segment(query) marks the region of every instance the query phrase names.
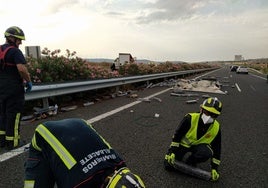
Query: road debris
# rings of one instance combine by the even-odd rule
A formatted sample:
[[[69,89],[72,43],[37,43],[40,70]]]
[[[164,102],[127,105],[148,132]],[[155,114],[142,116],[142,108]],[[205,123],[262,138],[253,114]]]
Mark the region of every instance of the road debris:
[[[156,97],[153,97],[151,98],[159,102],[163,102],[162,101],[161,99]]]
[[[184,97],[188,97],[199,96],[199,94],[191,93],[184,93],[182,94],[174,93],[173,92],[169,94],[172,96]]]
[[[209,98],[211,96],[207,94],[204,95],[202,95],[202,98]]]
[[[61,110],[62,112],[66,112],[71,111],[77,109],[77,105],[73,105],[73,106],[62,107]]]
[[[193,99],[195,100],[187,100],[186,103],[189,104],[193,104],[198,102],[198,99]]]
[[[85,102],[87,103],[83,103],[83,105],[84,107],[89,106],[94,104],[94,102]]]
[[[150,83],[146,88],[151,88],[153,84],[154,83]]]
[[[221,85],[217,80],[216,82],[216,78],[208,78],[204,80],[197,80],[199,81],[194,80],[190,80],[180,79],[177,83],[177,87],[178,85],[179,89],[187,91],[195,91],[204,92],[215,93],[224,94],[226,93],[220,90],[220,85]]]
[[[135,94],[130,94],[129,97],[132,98],[137,98],[138,96],[138,94],[134,93]]]
[[[139,98],[137,99],[138,101],[149,102],[150,104],[151,100],[147,98]]]
[[[126,92],[118,91],[117,96],[120,97],[128,95],[128,93]]]

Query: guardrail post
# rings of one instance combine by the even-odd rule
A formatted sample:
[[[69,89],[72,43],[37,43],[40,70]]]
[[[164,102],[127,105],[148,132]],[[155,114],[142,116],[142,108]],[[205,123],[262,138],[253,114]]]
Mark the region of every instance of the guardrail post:
[[[49,105],[48,98],[42,98],[43,104],[43,108],[45,108],[49,107]]]
[[[120,87],[118,86],[116,86],[115,91],[115,93],[118,93],[120,89]]]

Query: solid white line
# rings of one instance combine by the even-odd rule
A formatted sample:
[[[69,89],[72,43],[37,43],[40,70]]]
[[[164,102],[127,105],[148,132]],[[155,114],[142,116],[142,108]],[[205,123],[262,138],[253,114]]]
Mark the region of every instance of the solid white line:
[[[241,90],[236,82],[235,85],[236,86],[238,91],[241,92]]]
[[[266,78],[259,76],[258,75],[250,74],[251,75],[258,78],[265,80],[266,80]]]
[[[0,162],[2,162],[9,159],[22,153],[25,152],[25,148],[28,148],[30,144],[29,143],[21,147],[10,151],[2,154],[0,156]]]
[[[105,118],[114,114],[118,112],[133,106],[142,102],[143,101],[136,101],[118,108],[106,113],[102,114],[86,121],[89,123],[93,123]],[[21,147],[10,151],[2,154],[0,156],[0,162],[1,162],[5,161],[22,153],[25,152],[25,148],[29,147],[30,144],[29,143]],[[172,88],[167,88],[169,89],[166,89],[157,93],[156,93],[144,98],[145,99],[149,99],[156,96],[166,92],[170,90]]]

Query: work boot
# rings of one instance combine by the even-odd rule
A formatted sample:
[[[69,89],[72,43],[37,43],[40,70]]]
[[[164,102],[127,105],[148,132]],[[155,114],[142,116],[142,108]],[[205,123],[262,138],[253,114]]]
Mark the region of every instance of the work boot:
[[[164,160],[164,169],[167,171],[175,171],[175,168],[169,164],[167,160]]]
[[[28,150],[29,149],[29,145],[28,147],[25,146],[27,143],[27,141],[25,140],[19,140],[19,141],[18,145],[14,147],[13,141],[12,143],[11,140],[9,145],[6,145],[6,150],[8,150],[8,151],[22,147],[23,145],[24,147],[25,145],[24,150]]]
[[[14,145],[13,141],[7,141],[6,146],[6,150],[10,151],[11,150],[16,149],[23,146],[23,144],[24,146],[26,142],[24,140],[23,142],[19,141],[18,145],[14,147]]]
[[[10,151],[11,150],[15,147],[14,146],[13,141],[7,141],[6,144],[6,150]]]

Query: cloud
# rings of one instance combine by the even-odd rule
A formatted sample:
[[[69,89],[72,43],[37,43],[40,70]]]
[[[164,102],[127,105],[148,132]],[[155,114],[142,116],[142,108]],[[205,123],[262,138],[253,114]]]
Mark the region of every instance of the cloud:
[[[76,6],[78,6],[80,4],[79,0],[61,0],[53,1],[55,0],[51,0],[43,2],[46,4],[43,6],[47,8],[44,9],[44,13],[47,14],[55,14],[59,12],[64,9],[69,8]]]
[[[150,24],[166,22],[175,22],[196,19],[200,18],[209,17],[213,15],[226,16],[236,16],[244,13],[250,10],[259,9],[263,9],[267,8],[268,1],[264,0],[254,0],[256,1],[248,0],[227,0],[223,1],[213,0],[182,0],[178,1],[170,0],[150,0],[144,1],[122,0],[116,0],[118,1],[110,0],[101,0],[98,5],[99,9],[105,15],[109,16],[113,15],[119,18],[127,18],[132,21],[134,20],[137,24]]]
[[[177,0],[73,0],[44,0],[42,1],[30,0],[25,1],[17,0],[8,1],[0,7],[0,16],[9,18],[3,20],[0,26],[0,30],[4,31],[10,24],[20,26],[26,34],[27,40],[22,44],[29,45],[39,45],[42,47],[48,47],[52,49],[64,49],[69,48],[74,50],[86,57],[102,57],[100,56],[112,57],[116,56],[119,52],[129,52],[138,57],[156,60],[191,60],[228,59],[233,58],[233,54],[241,54],[245,57],[267,56],[265,50],[267,51],[268,29],[267,18],[268,20],[268,0],[262,0]],[[18,19],[18,15],[23,15],[23,19]]]
[[[188,0],[182,0],[178,1],[170,0],[167,0],[163,1],[158,1],[154,3],[149,3],[145,5],[144,15],[137,17],[137,22],[140,23],[149,23],[153,22],[170,21],[174,21],[184,19],[188,19],[192,18],[197,15],[200,9],[206,5],[209,1]]]

